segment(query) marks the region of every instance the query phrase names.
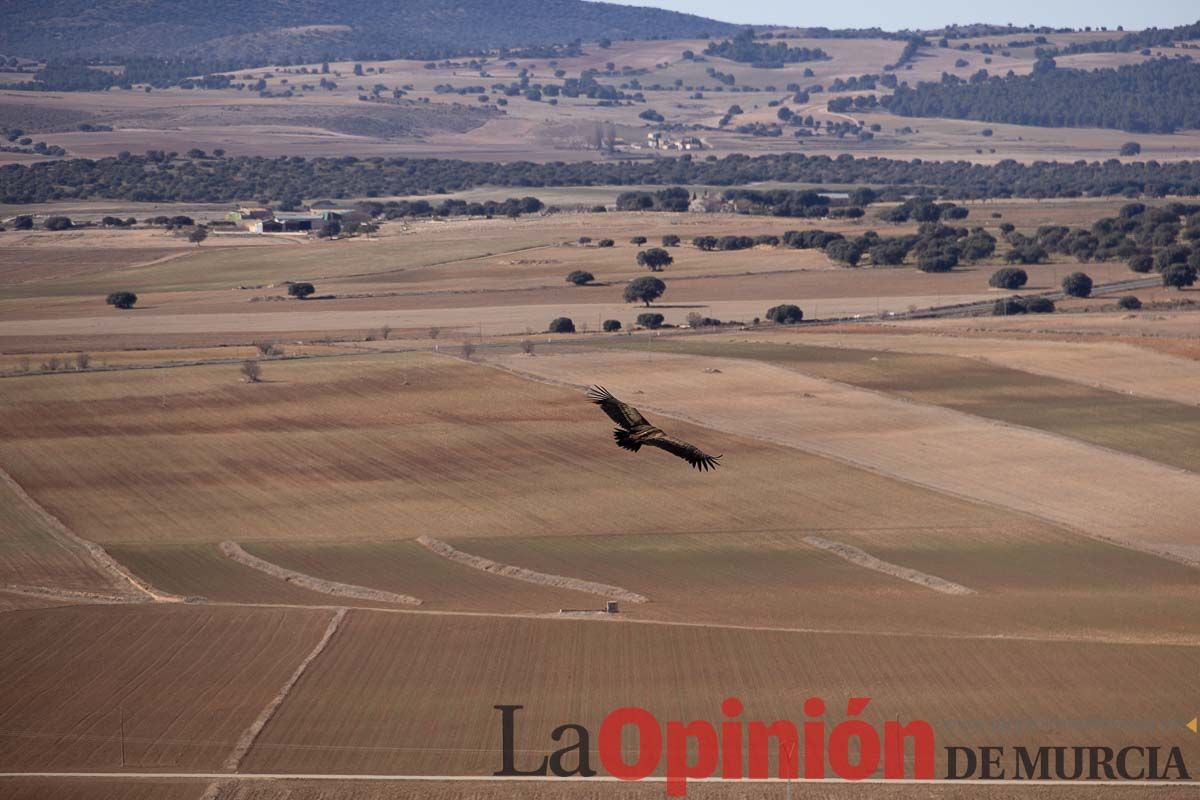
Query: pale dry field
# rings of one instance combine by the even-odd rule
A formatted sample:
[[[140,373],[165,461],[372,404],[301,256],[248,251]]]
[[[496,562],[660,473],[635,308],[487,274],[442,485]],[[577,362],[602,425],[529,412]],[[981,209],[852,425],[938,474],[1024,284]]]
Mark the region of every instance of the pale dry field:
[[[909,403],[770,365],[727,359],[660,355],[651,362],[636,353],[574,353],[534,358],[508,357],[502,362],[527,374],[576,385],[598,382],[634,401],[633,391],[643,391],[653,400],[645,408],[731,433],[792,446],[947,493],[1024,512],[1101,537],[1154,551],[1170,552],[1192,560],[1200,560],[1200,545],[1189,508],[1200,498],[1200,477],[1140,459],[1096,448],[1060,436],[988,422],[955,411]]]
[[[741,334],[729,337],[728,341],[758,341],[917,354],[946,355],[972,359],[1004,367],[1126,394],[1160,399],[1192,406],[1200,404],[1200,366],[1194,360],[1146,351],[1123,342],[1066,342],[1029,339],[1019,340],[916,333],[906,334],[871,333],[831,334],[815,331],[797,335],[784,333],[758,337]]]
[[[609,443],[609,422],[572,390],[545,386],[492,369],[430,354],[406,353],[265,364],[263,384],[243,384],[232,364],[174,369],[6,378],[0,461],[28,491],[81,535],[105,544],[151,545],[224,541],[351,541],[435,537],[662,532],[707,529],[715,518],[727,528],[773,528],[794,502],[813,526],[878,525],[878,508],[888,507],[895,525],[976,525],[984,509],[792,450],[685,425],[680,429],[720,450],[741,453],[739,469],[722,474],[737,487],[714,497],[711,483],[666,457],[633,459]],[[558,356],[536,357],[520,363],[557,361]]]

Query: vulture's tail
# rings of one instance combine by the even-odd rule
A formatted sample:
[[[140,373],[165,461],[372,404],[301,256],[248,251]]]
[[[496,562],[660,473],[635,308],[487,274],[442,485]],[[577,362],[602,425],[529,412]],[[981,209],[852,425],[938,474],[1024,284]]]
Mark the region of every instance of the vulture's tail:
[[[633,438],[630,432],[620,428],[616,428],[613,432],[613,436],[616,443],[619,447],[637,453],[642,445]]]

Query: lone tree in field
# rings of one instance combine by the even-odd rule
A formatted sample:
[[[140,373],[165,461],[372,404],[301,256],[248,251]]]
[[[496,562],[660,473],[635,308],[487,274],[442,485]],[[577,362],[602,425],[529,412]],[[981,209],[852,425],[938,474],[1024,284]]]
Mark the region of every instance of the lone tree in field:
[[[1137,142],[1131,141],[1125,143],[1120,147],[1119,154],[1125,157],[1130,157],[1139,155],[1141,152],[1141,145]]]
[[[639,252],[636,257],[637,263],[641,266],[647,267],[651,272],[659,272],[673,263],[673,258],[665,249],[659,248],[652,248]]]
[[[665,292],[666,286],[662,280],[649,276],[633,279],[625,288],[623,297],[626,303],[643,302],[648,308],[652,301],[656,300]]]
[[[1006,267],[995,271],[989,279],[989,286],[996,288],[1014,290],[1023,287],[1027,282],[1028,276],[1025,270],[1018,268],[1010,267]]]
[[[647,329],[657,329],[661,327],[665,318],[661,313],[650,312],[639,314],[636,320],[637,325]]]
[[[245,382],[252,383],[256,383],[260,381],[261,377],[261,368],[257,361],[251,360],[242,361],[241,368],[241,373]]]
[[[1197,270],[1186,264],[1172,264],[1162,271],[1162,281],[1164,287],[1173,287],[1179,290],[1194,285],[1197,278]]]
[[[109,294],[106,299],[106,303],[120,309],[131,309],[136,303],[138,298],[135,293],[128,291],[118,291]]]
[[[575,333],[576,329],[572,319],[565,317],[560,317],[552,320],[548,328],[549,333]]]
[[[672,234],[662,235],[662,245],[665,247],[675,247],[680,245],[680,236]]]
[[[1080,272],[1075,272],[1070,274],[1063,279],[1062,286],[1063,291],[1066,295],[1075,297],[1084,298],[1090,296],[1093,286],[1093,281],[1087,274]]]
[[[606,238],[604,239],[600,239],[597,243],[597,247],[604,248],[610,248],[615,246],[615,242],[611,239]]]
[[[566,277],[567,282],[578,286],[585,285],[594,281],[595,279],[593,274],[589,272],[581,270],[576,270],[569,273]]]
[[[622,325],[620,321],[613,319],[603,320],[602,326],[603,332],[616,332],[621,330]]]
[[[644,244],[647,242],[647,238],[643,236],[635,236],[630,239],[631,243],[639,246]]]
[[[1140,299],[1135,296],[1129,295],[1131,296],[1123,296],[1117,300],[1117,306],[1124,310],[1136,310],[1141,308],[1142,306]]]
[[[765,314],[765,318],[778,324],[794,324],[803,321],[803,312],[799,307],[793,304],[782,304],[768,309]]]
[[[188,234],[188,241],[198,245],[208,238],[209,233],[207,228],[199,225]]]
[[[304,282],[292,283],[288,288],[288,295],[302,300],[307,298],[315,292],[315,288],[312,283]]]

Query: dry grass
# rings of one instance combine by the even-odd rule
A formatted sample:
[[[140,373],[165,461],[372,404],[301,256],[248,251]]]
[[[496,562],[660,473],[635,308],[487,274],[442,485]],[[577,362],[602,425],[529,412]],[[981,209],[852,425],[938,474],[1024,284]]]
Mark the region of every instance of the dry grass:
[[[874,525],[885,506],[901,524],[973,524],[977,510],[970,505],[787,449],[680,424],[676,432],[738,456],[717,495],[710,476],[697,475],[661,453],[633,457],[610,445],[608,421],[575,392],[532,383],[488,368],[419,353],[273,362],[264,384],[242,384],[233,365],[170,369],[164,408],[162,380],[150,370],[4,379],[9,401],[0,410],[0,462],[31,493],[83,536],[108,544],[152,544],[217,542],[235,530],[242,541],[374,541],[426,535],[484,536],[705,530],[716,518],[724,528],[772,528],[789,509],[809,508],[808,498],[824,498],[807,512],[815,525]],[[527,362],[558,361],[541,355]],[[794,495],[795,484],[812,488]]]
[[[599,383],[637,403],[634,391],[645,391],[647,410],[658,410],[736,435],[748,436],[817,453],[947,493],[1021,511],[1098,536],[1199,561],[1200,546],[1189,509],[1200,500],[1200,477],[1143,460],[1093,447],[1059,436],[999,425],[945,409],[914,404],[760,363],[693,356],[660,356],[650,363],[639,353],[574,354],[505,361],[517,368],[554,380],[576,384]],[[724,374],[706,374],[705,369],[718,367]]]
[[[1194,360],[1151,352],[1124,342],[1067,342],[1026,338],[1021,340],[974,336],[932,335],[883,329],[887,332],[870,333],[828,334],[817,331],[796,335],[781,332],[770,336],[752,337],[744,335],[730,337],[730,341],[748,341],[810,345],[899,353],[954,356],[1055,379],[1137,396],[1155,398],[1188,405],[1200,404],[1194,388],[1200,379],[1200,368]]]
[[[1043,361],[1077,370],[1077,382],[982,361],[974,355],[988,344],[982,339],[948,340],[955,356],[928,351],[912,353],[854,347],[856,340],[840,336],[811,339],[805,335],[729,336],[729,341],[677,340],[661,344],[660,350],[716,357],[747,358],[776,364],[811,375],[1015,425],[1036,428],[1200,473],[1200,399],[1184,387],[1194,386],[1198,376],[1193,363],[1144,354],[1119,346],[1042,343],[998,343],[1010,363],[1020,363],[1026,350],[1043,354]],[[894,341],[903,352],[910,337],[874,337],[875,347]],[[1140,396],[1113,389],[1146,383],[1147,391]],[[1113,390],[1082,384],[1089,377],[1108,382],[1112,376]],[[1143,396],[1155,393],[1156,383],[1179,401]],[[809,342],[835,342],[841,346],[815,346]]]
[[[4,771],[119,769],[121,708],[125,710],[126,764],[147,769],[215,769],[221,764],[241,733],[315,644],[328,621],[328,613],[273,609],[206,608],[162,605],[101,607],[12,612],[0,615],[0,638],[8,644],[0,654],[0,672],[5,678],[0,696],[0,766]]]

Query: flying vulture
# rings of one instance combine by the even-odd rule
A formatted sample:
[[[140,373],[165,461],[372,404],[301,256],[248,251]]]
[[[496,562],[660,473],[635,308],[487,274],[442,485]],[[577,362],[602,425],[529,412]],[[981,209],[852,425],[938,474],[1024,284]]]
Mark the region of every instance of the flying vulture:
[[[636,452],[644,445],[657,447],[685,460],[695,468],[702,471],[717,468],[720,456],[710,456],[692,444],[668,436],[659,428],[649,423],[636,408],[619,400],[601,386],[591,386],[585,394],[589,400],[598,405],[619,427],[614,429],[613,435],[617,445],[621,448]]]

